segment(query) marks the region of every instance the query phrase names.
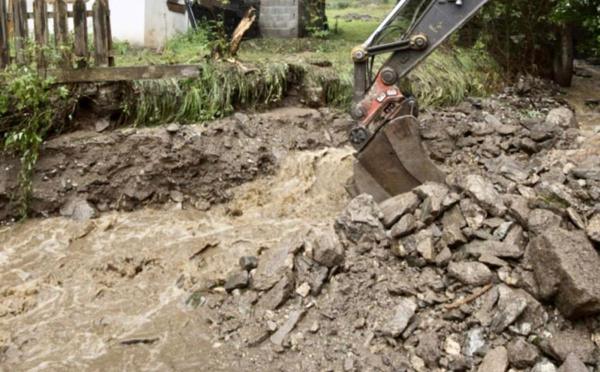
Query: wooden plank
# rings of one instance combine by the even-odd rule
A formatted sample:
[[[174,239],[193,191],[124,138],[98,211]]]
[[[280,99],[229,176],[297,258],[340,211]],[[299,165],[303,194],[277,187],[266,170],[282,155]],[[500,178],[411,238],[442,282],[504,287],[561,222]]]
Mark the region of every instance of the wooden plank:
[[[48,44],[48,30],[47,7],[46,0],[35,0],[33,4],[34,8],[34,34],[36,45],[35,50],[37,58],[37,66],[39,70],[47,68],[47,63],[45,55],[45,49]]]
[[[12,12],[13,16],[13,20],[15,47],[16,62],[20,65],[27,64],[28,62],[28,54],[26,49],[28,36],[28,25],[25,16],[27,12],[27,5],[26,0],[13,0],[13,7]]]
[[[99,67],[83,69],[63,70],[49,70],[48,75],[54,77],[57,83],[72,83],[95,82],[111,82],[154,79],[179,78],[195,78],[200,76],[201,69],[201,65],[159,65],[157,66],[142,66],[120,67]]]
[[[65,0],[55,0],[53,16],[54,22],[54,26],[55,44],[61,56],[61,66],[66,67],[71,67],[71,57],[69,49],[68,30],[68,26],[67,5]]]
[[[4,0],[0,0],[0,68],[5,68],[10,62],[10,49],[8,33],[8,13],[6,3]]]
[[[74,20],[74,51],[76,62],[78,68],[85,68],[88,64],[88,59],[89,55],[88,50],[88,40],[87,21],[85,0],[76,0],[73,6]]]
[[[93,16],[94,42],[94,57],[96,66],[100,67],[109,65],[108,40],[108,32],[107,21],[108,17],[107,13],[108,9],[107,0],[96,0],[92,8]]]

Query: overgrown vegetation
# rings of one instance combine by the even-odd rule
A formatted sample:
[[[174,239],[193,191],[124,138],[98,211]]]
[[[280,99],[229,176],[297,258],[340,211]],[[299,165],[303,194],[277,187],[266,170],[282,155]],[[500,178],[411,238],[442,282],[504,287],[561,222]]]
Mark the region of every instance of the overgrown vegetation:
[[[26,218],[32,190],[32,175],[38,158],[41,145],[48,133],[55,129],[62,122],[55,116],[61,111],[60,107],[65,105],[68,92],[65,87],[57,87],[52,85],[52,80],[42,77],[34,70],[27,66],[21,67],[11,67],[0,74],[0,81],[3,88],[0,92],[0,133],[3,151],[14,151],[20,158],[20,168],[18,182],[20,191],[17,198],[21,216]]]

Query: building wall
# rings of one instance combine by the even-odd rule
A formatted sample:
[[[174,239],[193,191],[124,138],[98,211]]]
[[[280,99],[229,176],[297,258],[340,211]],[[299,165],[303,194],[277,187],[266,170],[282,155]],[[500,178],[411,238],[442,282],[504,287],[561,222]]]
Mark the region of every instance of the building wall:
[[[259,25],[261,33],[264,37],[297,37],[302,36],[301,18],[301,4],[302,0],[261,0],[260,5],[260,10]]]
[[[145,12],[147,0],[109,0],[109,5],[111,13],[111,28],[114,40],[126,41],[133,45],[140,46],[144,46],[145,24]]]
[[[182,14],[170,11],[167,7],[166,0],[146,0],[144,20],[145,18],[144,46],[152,48],[163,48],[167,41],[178,33],[182,33],[187,31],[189,22],[186,14]],[[124,0],[115,0],[118,1],[126,1]],[[181,0],[178,2],[183,3]]]

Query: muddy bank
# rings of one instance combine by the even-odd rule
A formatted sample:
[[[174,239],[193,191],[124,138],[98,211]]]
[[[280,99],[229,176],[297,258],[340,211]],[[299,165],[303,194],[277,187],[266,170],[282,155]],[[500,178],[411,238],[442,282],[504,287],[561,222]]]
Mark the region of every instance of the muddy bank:
[[[282,159],[281,166],[274,176],[259,179],[231,190],[235,198],[229,204],[216,206],[206,212],[194,209],[182,210],[172,203],[166,210],[144,209],[131,213],[109,212],[92,221],[80,222],[61,217],[29,221],[0,231],[0,370],[131,370],[197,370],[230,371],[243,366],[247,353],[215,338],[209,325],[214,321],[202,307],[198,307],[190,295],[209,281],[224,277],[232,267],[236,267],[239,255],[257,255],[276,246],[283,235],[332,219],[348,201],[342,184],[351,174],[352,152],[348,149],[327,149],[307,152],[294,152]],[[243,211],[232,216],[231,210]]]
[[[63,207],[63,213],[70,213],[67,201],[86,202],[97,211],[120,210],[133,210],[142,206],[172,201],[191,205],[204,211],[213,204],[230,200],[230,188],[254,179],[260,175],[272,174],[283,155],[290,150],[309,150],[330,146],[337,147],[346,141],[347,115],[327,109],[318,110],[292,107],[274,110],[263,114],[246,115],[239,113],[232,117],[200,125],[181,126],[174,124],[158,128],[126,129],[100,134],[93,131],[81,131],[58,137],[45,143],[33,179],[31,211],[34,216],[48,216],[57,214]],[[11,201],[17,191],[16,183],[19,166],[18,159],[4,155],[0,161],[0,221],[17,215],[16,206]]]

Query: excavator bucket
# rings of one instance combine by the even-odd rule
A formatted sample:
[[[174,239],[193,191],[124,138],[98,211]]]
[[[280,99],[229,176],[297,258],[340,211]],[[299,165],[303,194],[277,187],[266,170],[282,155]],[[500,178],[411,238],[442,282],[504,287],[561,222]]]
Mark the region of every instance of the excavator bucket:
[[[413,115],[407,115],[395,119],[384,125],[374,136],[364,149],[359,152],[354,167],[354,176],[349,185],[350,193],[356,195],[364,193],[371,194],[378,203],[393,196],[407,192],[427,181],[444,182],[445,174],[431,161],[420,140],[418,121]]]

